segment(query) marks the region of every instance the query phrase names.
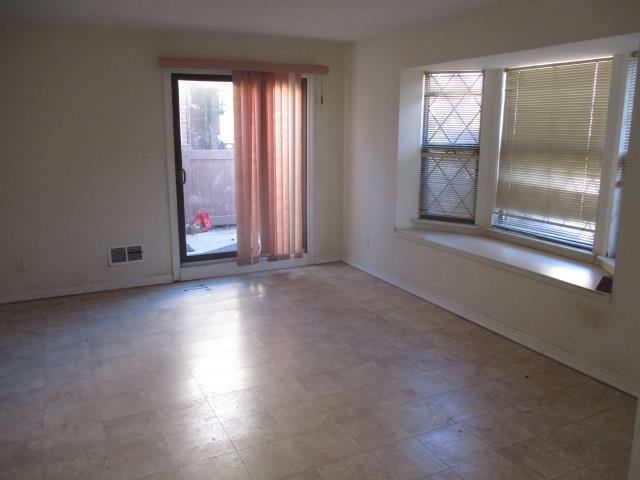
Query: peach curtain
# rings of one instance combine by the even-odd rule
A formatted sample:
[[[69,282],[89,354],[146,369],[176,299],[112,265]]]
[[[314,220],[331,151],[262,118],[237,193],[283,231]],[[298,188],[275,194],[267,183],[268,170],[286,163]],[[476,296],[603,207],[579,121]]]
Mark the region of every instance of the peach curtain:
[[[280,73],[248,72],[233,72],[234,92],[237,237],[237,260],[240,265],[257,263],[263,255],[270,260],[278,260],[301,256],[303,252],[303,211],[303,189],[302,86],[300,76]]]

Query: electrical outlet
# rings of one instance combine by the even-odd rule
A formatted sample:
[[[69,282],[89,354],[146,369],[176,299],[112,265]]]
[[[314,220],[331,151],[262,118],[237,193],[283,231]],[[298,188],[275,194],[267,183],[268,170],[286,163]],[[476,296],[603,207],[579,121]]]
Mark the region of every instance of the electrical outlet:
[[[150,167],[154,166],[154,158],[152,153],[145,153],[143,157],[143,163],[145,167]]]

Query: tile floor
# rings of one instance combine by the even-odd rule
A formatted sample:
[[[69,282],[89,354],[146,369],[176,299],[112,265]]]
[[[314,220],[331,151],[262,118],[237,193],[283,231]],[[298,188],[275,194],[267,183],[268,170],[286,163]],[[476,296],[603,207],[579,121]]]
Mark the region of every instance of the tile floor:
[[[0,306],[0,479],[101,479],[346,480],[511,480],[528,479],[625,480],[636,400],[342,263],[198,282],[125,290]],[[188,289],[201,282],[206,288]]]

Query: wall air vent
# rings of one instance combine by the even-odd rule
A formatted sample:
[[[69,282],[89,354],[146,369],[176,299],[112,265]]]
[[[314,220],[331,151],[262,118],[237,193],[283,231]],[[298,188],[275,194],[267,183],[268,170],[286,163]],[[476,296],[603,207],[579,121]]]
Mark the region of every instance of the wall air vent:
[[[127,256],[127,262],[131,263],[132,262],[138,262],[143,260],[143,251],[141,245],[136,245],[132,246],[126,246]]]
[[[126,246],[110,247],[108,251],[109,266],[123,265],[123,264],[140,262],[144,260],[143,255],[143,249],[142,245],[128,245]]]

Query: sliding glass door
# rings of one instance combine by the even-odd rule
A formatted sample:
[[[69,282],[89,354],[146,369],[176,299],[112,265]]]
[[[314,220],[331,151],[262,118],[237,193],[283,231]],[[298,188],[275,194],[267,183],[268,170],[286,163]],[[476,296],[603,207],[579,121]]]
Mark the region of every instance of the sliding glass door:
[[[173,121],[177,187],[178,219],[180,238],[180,255],[181,263],[236,256],[236,224],[235,191],[233,86],[231,76],[191,74],[172,74]]]

